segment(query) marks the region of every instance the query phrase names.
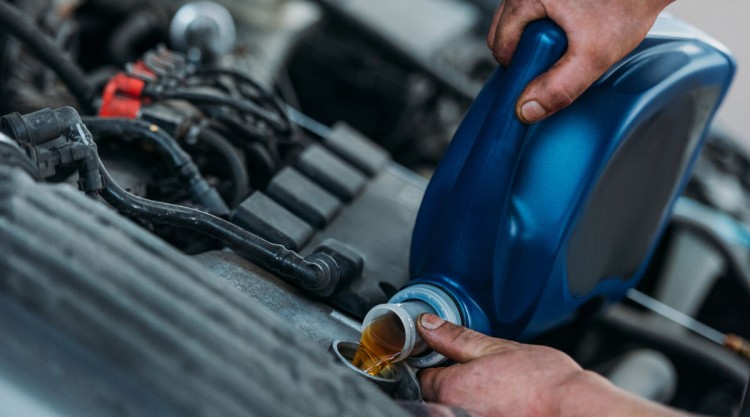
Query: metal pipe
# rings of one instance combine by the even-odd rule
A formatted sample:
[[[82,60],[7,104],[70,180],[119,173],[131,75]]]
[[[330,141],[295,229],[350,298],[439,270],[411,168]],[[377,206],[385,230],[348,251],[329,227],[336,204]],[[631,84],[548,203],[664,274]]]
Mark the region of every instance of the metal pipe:
[[[627,298],[640,305],[712,341],[720,345],[724,345],[725,335],[720,332],[669,306],[635,289],[630,289],[627,293]]]

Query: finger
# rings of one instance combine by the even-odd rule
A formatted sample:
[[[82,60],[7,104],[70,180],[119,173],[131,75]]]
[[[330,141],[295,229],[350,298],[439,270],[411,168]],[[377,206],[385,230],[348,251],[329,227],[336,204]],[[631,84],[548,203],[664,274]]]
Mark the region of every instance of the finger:
[[[429,314],[424,314],[419,318],[418,330],[424,341],[435,351],[459,363],[464,363],[492,353],[497,353],[515,346],[514,342],[489,337],[479,333],[443,320],[436,316]]]
[[[598,56],[594,53],[582,53],[570,48],[565,54],[550,70],[533,80],[525,89],[520,96],[516,106],[516,112],[519,118],[526,123],[533,123],[543,119],[570,105],[577,98],[603,74],[615,62],[606,57]]]
[[[493,55],[497,61],[506,66],[510,64],[513,55],[520,40],[524,30],[530,22],[546,17],[546,12],[541,3],[535,2],[531,3],[527,2],[513,2],[506,5],[503,9],[498,22],[492,49]]]
[[[488,34],[487,39],[487,44],[490,50],[494,49],[495,36],[500,18],[505,2],[501,1],[495,11],[493,17]]]
[[[442,388],[445,386],[449,376],[454,372],[454,367],[449,367],[445,368],[429,368],[420,371],[418,375],[420,382],[423,397],[425,401],[441,402],[441,396]]]

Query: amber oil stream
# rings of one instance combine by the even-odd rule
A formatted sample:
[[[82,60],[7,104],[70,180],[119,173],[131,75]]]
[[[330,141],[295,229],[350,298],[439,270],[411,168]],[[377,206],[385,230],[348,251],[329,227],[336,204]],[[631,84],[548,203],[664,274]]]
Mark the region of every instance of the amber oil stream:
[[[377,376],[382,370],[393,362],[399,355],[404,347],[405,341],[405,332],[404,327],[400,319],[394,314],[386,314],[373,321],[364,328],[358,349],[351,363],[370,375]]]

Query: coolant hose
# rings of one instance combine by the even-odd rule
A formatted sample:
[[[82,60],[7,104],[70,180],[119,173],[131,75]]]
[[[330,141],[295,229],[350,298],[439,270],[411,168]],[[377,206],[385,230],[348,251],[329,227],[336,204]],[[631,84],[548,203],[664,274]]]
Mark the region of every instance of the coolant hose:
[[[331,256],[321,253],[314,253],[305,258],[281,245],[271,243],[244,229],[229,222],[197,209],[149,200],[133,195],[117,185],[100,162],[100,172],[105,182],[102,197],[117,210],[125,214],[152,222],[190,229],[206,234],[219,240],[245,258],[255,263],[295,285],[322,297],[331,296],[339,281],[339,268],[337,263]]]
[[[41,62],[56,73],[77,100],[83,111],[87,113],[94,113],[93,101],[95,96],[95,89],[89,82],[82,70],[74,63],[66,52],[58,47],[54,42],[36,23],[31,17],[23,13],[19,9],[5,1],[0,1],[0,32],[4,32],[16,38]]]
[[[230,210],[215,188],[210,185],[203,177],[189,154],[181,148],[175,140],[163,130],[153,124],[140,120],[119,118],[81,117],[84,123],[94,136],[114,136],[127,139],[136,138],[145,140],[155,147],[166,162],[170,170],[178,174],[179,178],[187,188],[192,201],[203,206],[213,213],[222,216],[230,214]]]

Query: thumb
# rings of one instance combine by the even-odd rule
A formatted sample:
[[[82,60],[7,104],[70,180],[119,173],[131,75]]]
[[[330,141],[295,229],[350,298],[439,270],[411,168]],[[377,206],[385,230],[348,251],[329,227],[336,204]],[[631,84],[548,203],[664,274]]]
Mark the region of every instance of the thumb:
[[[598,57],[594,54],[579,53],[576,49],[569,48],[565,54],[550,70],[533,80],[525,89],[519,98],[516,107],[516,112],[519,118],[526,123],[533,123],[545,118],[561,110],[569,105],[576,99],[608,69],[614,61],[606,57]]]
[[[459,363],[465,363],[486,355],[514,348],[516,343],[500,339],[492,338],[464,327],[453,324],[431,314],[422,314],[418,323],[418,331],[425,342],[435,351]]]

